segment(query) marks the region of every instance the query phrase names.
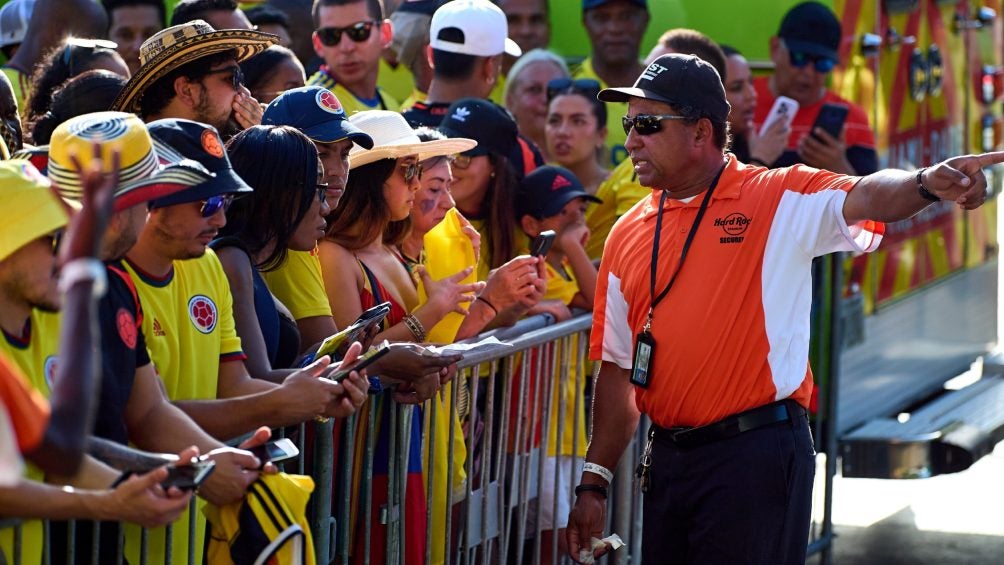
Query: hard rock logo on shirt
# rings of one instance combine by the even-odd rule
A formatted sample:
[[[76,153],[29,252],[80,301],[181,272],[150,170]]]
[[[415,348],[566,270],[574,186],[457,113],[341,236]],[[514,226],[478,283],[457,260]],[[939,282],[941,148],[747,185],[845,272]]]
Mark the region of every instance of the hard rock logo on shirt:
[[[719,228],[726,234],[719,239],[720,244],[735,244],[742,243],[745,237],[743,234],[747,231],[752,219],[739,212],[734,212],[722,217],[714,219],[714,226]]]
[[[214,330],[217,324],[218,318],[218,311],[216,305],[209,297],[202,295],[195,295],[190,300],[188,304],[188,309],[190,318],[193,324],[201,333],[208,334]]]

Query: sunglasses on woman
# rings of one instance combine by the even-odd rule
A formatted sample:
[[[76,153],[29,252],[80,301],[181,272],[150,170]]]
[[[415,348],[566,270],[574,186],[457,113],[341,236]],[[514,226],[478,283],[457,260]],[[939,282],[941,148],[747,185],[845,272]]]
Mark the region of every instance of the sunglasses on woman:
[[[417,162],[410,162],[401,165],[403,172],[403,177],[407,184],[417,177],[418,180],[421,180],[423,170],[423,166]]]
[[[363,21],[344,27],[328,27],[317,29],[316,33],[322,45],[333,47],[339,44],[342,34],[345,33],[353,42],[360,43],[366,41],[370,38],[373,28],[378,22],[374,21]]]
[[[824,74],[829,73],[836,66],[836,61],[828,57],[801,52],[790,49],[785,42],[785,47],[788,48],[789,56],[789,61],[792,66],[800,69],[803,68],[811,62],[817,72]]]
[[[661,124],[663,120],[687,120],[687,117],[676,115],[662,115],[640,114],[634,117],[626,116],[622,116],[622,124],[625,134],[629,134],[632,128],[640,135],[649,135],[659,132],[662,128]]]
[[[601,86],[598,80],[586,78],[580,79],[575,79],[564,77],[549,80],[546,89],[546,96],[549,101],[559,94],[569,91],[595,96],[599,91]]]
[[[117,43],[109,40],[97,39],[90,39],[70,37],[66,40],[66,44],[61,55],[62,64],[72,71],[73,69],[73,61],[75,49],[79,49],[94,52],[100,50],[114,50],[118,47]]]
[[[205,200],[201,201],[201,205],[200,212],[203,218],[207,218],[211,217],[221,210],[227,211],[233,202],[234,198],[234,194],[225,194],[213,196]]]

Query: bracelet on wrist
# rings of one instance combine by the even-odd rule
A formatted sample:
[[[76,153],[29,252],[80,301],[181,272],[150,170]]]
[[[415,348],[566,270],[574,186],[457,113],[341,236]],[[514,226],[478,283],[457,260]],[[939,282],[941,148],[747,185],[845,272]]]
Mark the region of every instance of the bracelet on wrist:
[[[486,305],[493,311],[496,316],[499,314],[499,310],[490,302],[485,298],[480,295],[476,297],[476,301],[481,301]]]
[[[422,324],[414,314],[409,314],[403,318],[403,321],[414,337],[417,342],[424,342],[426,339],[426,331]]]
[[[581,484],[576,486],[574,490],[576,497],[580,496],[583,492],[594,492],[600,495],[605,499],[608,498],[608,494],[607,487],[599,485],[591,484]]]
[[[583,471],[597,475],[603,478],[608,484],[612,482],[613,478],[613,472],[601,465],[595,463],[587,462],[583,464]]]
[[[91,292],[95,298],[103,296],[107,287],[107,277],[105,265],[99,260],[92,258],[80,258],[69,261],[61,268],[58,286],[59,291],[64,294],[78,282],[93,282]]]
[[[938,202],[942,199],[929,191],[924,185],[922,175],[927,169],[926,167],[917,171],[916,182],[919,195],[926,200],[933,202]]]

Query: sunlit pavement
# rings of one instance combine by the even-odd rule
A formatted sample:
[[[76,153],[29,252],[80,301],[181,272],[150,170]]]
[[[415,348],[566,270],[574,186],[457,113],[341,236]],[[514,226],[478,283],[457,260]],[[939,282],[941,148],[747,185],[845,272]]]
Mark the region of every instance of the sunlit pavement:
[[[1004,564],[1004,442],[992,453],[962,473],[917,480],[836,479],[834,489],[834,521],[837,537],[834,547],[833,562],[839,564]],[[821,493],[822,485],[817,483],[817,494]]]

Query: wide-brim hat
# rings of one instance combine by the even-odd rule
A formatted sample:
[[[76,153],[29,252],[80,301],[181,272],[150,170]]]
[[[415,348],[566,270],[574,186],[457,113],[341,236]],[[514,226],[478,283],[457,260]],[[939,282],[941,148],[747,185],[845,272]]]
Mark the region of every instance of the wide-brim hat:
[[[83,187],[81,176],[73,162],[74,156],[85,171],[89,168],[94,159],[94,144],[98,144],[103,172],[111,172],[113,152],[119,151],[118,184],[114,191],[114,211],[118,212],[139,204],[166,197],[192,186],[196,186],[213,178],[213,174],[196,161],[163,157],[158,154],[144,123],[136,115],[120,112],[97,112],[74,117],[59,125],[52,134],[49,149],[47,175],[64,199],[78,201],[82,199]]]
[[[237,55],[237,62],[241,62],[278,43],[278,36],[254,30],[240,29],[215,30],[204,20],[195,20],[162,30],[145,41],[140,48],[141,67],[131,78],[113,104],[111,109],[136,113],[142,93],[152,84],[172,71],[194,60],[216,53],[234,50]]]
[[[369,150],[354,145],[349,154],[350,169],[384,159],[394,159],[417,154],[419,162],[435,156],[458,154],[471,149],[477,145],[476,140],[464,138],[454,138],[421,142],[414,130],[400,113],[382,110],[373,110],[356,113],[349,118],[350,122],[373,139],[375,145]]]
[[[67,226],[69,217],[65,207],[51,191],[49,180],[45,177],[27,160],[14,159],[0,162],[0,209],[4,210],[5,220],[0,229],[0,262],[33,240]]]

